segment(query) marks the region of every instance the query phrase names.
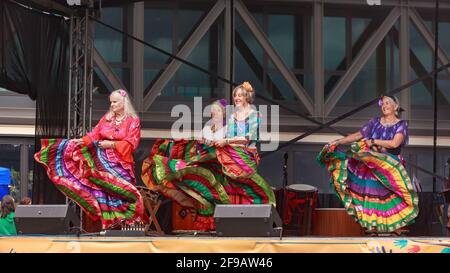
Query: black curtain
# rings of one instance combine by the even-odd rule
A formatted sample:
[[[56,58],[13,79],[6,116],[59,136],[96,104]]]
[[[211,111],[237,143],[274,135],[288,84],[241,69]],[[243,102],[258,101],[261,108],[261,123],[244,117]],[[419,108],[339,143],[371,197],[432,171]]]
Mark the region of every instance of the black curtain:
[[[36,101],[35,142],[36,151],[40,150],[40,139],[47,138],[65,137],[67,132],[68,86],[69,23],[62,17],[47,14],[18,5],[17,3],[3,0],[1,6],[1,62],[0,86],[17,93],[26,94],[32,99]],[[33,203],[40,204],[52,204],[65,203],[65,198],[48,178],[43,167],[35,162],[33,181]]]

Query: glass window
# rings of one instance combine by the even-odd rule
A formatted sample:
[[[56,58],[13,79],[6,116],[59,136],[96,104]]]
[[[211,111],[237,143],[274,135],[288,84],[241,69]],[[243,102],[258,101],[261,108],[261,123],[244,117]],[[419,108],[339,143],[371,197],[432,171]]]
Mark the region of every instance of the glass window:
[[[399,86],[400,86],[400,79],[399,56],[399,49],[395,43],[394,38],[392,32],[385,38],[386,44],[386,80],[387,78],[386,85],[386,89],[391,90]]]
[[[192,10],[184,9],[178,11],[179,17],[179,25],[178,46],[182,45],[181,44],[188,36],[193,30],[194,28],[200,20],[201,16],[203,15],[204,11],[198,10]]]
[[[432,70],[433,58],[433,53],[429,46],[427,45],[422,36],[418,31],[414,25],[415,24],[411,24],[410,29],[410,46],[415,56],[419,60],[421,65],[426,71],[430,71]]]
[[[158,69],[144,69],[144,88],[145,88],[153,82],[158,74],[162,70]]]
[[[27,145],[28,151],[28,168],[29,166],[28,175],[28,179],[27,196],[31,198],[32,197],[32,193],[33,177],[34,164],[37,164],[34,159],[35,149],[35,145]]]
[[[243,21],[240,16],[235,16],[236,26],[235,24],[236,31],[235,38],[236,48],[235,52],[239,51],[243,52],[245,46],[252,54],[253,58],[251,59],[250,65],[256,62],[256,65],[260,65],[260,66],[264,67],[264,52],[262,48],[246,25]],[[239,71],[237,65],[240,63],[236,61],[236,71]],[[255,14],[256,18],[262,18],[262,15],[256,15]],[[244,43],[241,48],[239,39],[240,40]],[[248,63],[250,60],[247,56],[247,61]]]
[[[270,79],[273,84],[274,85],[269,85],[268,88],[269,92],[271,92],[271,97],[278,100],[292,100],[290,101],[298,100],[297,96],[292,89],[287,83],[285,79],[281,74],[281,73],[276,70],[274,71],[270,71],[269,74]]]
[[[440,22],[439,25],[439,44],[447,51],[445,52],[450,52],[450,36],[447,34],[450,33],[450,22]]]
[[[101,24],[95,23],[95,46],[102,56],[107,62],[121,62],[126,61],[126,54],[123,54],[124,50],[124,38],[122,34]],[[123,15],[124,10],[120,7],[110,7],[102,9],[102,17],[99,19],[106,24],[111,25],[121,30],[124,30],[123,25],[124,20]]]
[[[144,38],[146,42],[150,44],[166,51],[172,53],[173,30],[174,18],[173,10],[169,9],[147,9],[146,7],[144,15]],[[144,62],[164,64],[169,58],[168,56],[153,49],[145,45],[144,54]]]
[[[98,67],[95,67],[94,70],[95,76],[102,82],[97,82],[97,84],[95,80],[93,85],[96,87],[99,87],[96,92],[102,94],[108,94],[113,88],[112,86],[105,76]]]
[[[423,84],[425,83],[418,83],[411,87],[410,89],[411,94],[415,94],[411,97],[411,105],[414,106],[431,106],[432,102],[432,100],[431,91],[427,89],[427,87]],[[413,79],[417,79],[419,77],[413,69],[411,69],[412,70],[411,72],[413,76]],[[431,119],[431,112],[430,110],[430,115],[428,115]],[[412,115],[415,115],[414,111],[413,111]]]
[[[296,56],[295,57],[296,42],[303,42],[295,38],[295,17],[292,15],[275,15],[271,14],[268,15],[269,21],[269,26],[268,33],[269,39],[277,52],[286,64],[290,69],[294,68],[295,64]]]
[[[335,70],[342,61],[345,60],[346,54],[346,39],[345,18],[341,17],[324,17],[323,25],[324,25],[323,29],[324,31],[323,35],[324,51],[324,60],[325,70]]]
[[[302,85],[312,100],[314,99],[314,77],[312,73],[310,72],[308,72],[304,74],[299,74],[295,76]],[[295,99],[298,100],[297,96]]]
[[[253,64],[249,64],[246,60],[242,55],[240,50],[237,47],[235,50],[235,82],[240,83],[244,81],[249,81],[254,89],[258,92],[265,96],[271,97],[266,88],[264,88],[264,84],[262,80],[263,78],[263,69],[257,69],[258,67]],[[256,72],[260,72],[257,76]]]
[[[366,63],[361,71],[360,71],[338,103],[338,105],[357,105],[370,100],[378,96],[377,87],[377,80],[376,57],[376,53],[373,54]]]
[[[328,97],[334,89],[334,88],[336,85],[340,80],[342,76],[343,75],[337,75],[336,73],[330,72],[325,72],[324,81],[324,86],[325,98],[329,98]]]
[[[250,81],[259,94],[278,100],[298,100],[298,98],[289,86],[284,78],[266,54],[248,27],[238,15],[236,18],[236,41],[235,56],[236,82]],[[303,34],[303,24],[297,25],[295,15],[275,14],[264,15],[260,13],[254,13],[255,18],[258,22],[260,26],[268,35],[270,41],[280,56],[290,69],[303,68],[303,52],[299,52],[299,47],[304,44],[302,38],[297,36],[297,28],[301,28]],[[297,72],[297,77],[303,85],[304,82],[304,76]],[[268,29],[265,29],[264,18],[267,18],[268,24]],[[309,94],[313,95],[313,88],[308,89]]]
[[[371,20],[367,18],[353,18],[351,19],[352,37],[352,46],[354,46],[356,42],[361,36],[364,31],[365,31]]]
[[[172,77],[164,87],[161,91],[160,97],[174,96],[177,96],[177,93],[175,81],[175,77]],[[154,107],[158,108],[158,106],[154,102],[151,106],[152,109]],[[167,109],[163,109],[161,110],[167,111]],[[146,94],[150,91],[148,90],[147,90]],[[159,97],[155,98],[158,99],[158,98]]]
[[[176,74],[177,82],[178,85],[177,90],[177,94],[181,96],[188,96],[186,97],[198,96],[211,97],[211,89],[210,76],[207,74],[192,67],[185,64],[182,64]],[[191,53],[187,59],[190,62],[207,70],[211,70],[209,66],[210,62],[209,54],[210,42],[210,32],[207,32]]]
[[[206,98],[212,97],[211,96],[210,81],[210,77],[206,74],[187,65],[182,65],[177,73],[178,86],[177,87],[177,95],[180,96],[192,97],[195,96],[202,96]],[[164,92],[162,95],[166,96],[170,94]]]
[[[11,178],[10,186],[8,188],[8,194],[12,195],[16,200],[20,198],[20,144],[0,144],[0,167],[6,168],[10,170]]]
[[[115,67],[113,68],[112,69],[113,73],[117,76],[124,85],[126,89],[130,91],[133,96],[133,90],[130,90],[130,69],[128,68],[119,68]],[[113,90],[112,88],[111,92]]]
[[[179,47],[188,36],[192,32],[204,13],[204,10],[180,9],[175,12],[169,9],[153,9],[145,10],[145,38],[149,43],[167,51],[173,53],[173,40]],[[216,87],[211,86],[210,75],[182,63],[171,81],[161,93],[161,96],[198,96],[211,97],[213,94],[212,90]],[[211,33],[217,29],[217,25],[213,25],[196,46],[186,60],[209,71],[216,71],[219,64],[217,58],[210,55],[210,48],[213,46],[218,47],[217,42],[212,38]],[[164,70],[158,68],[169,61],[169,57],[150,48],[145,50],[146,69],[144,71],[144,84],[146,87],[156,79]]]
[[[256,21],[261,29],[265,31],[264,20],[264,14],[260,12],[251,12],[253,17]],[[240,15],[236,17],[236,18],[241,16]]]

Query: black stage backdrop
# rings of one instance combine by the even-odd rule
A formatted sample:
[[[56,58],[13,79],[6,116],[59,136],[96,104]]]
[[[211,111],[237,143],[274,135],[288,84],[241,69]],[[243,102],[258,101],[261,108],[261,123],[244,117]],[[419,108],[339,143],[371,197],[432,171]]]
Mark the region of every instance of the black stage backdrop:
[[[31,99],[36,101],[35,142],[36,151],[40,150],[40,142],[42,138],[66,137],[67,127],[68,83],[69,24],[64,18],[46,14],[23,7],[14,2],[6,1],[1,1],[1,7],[1,60],[0,86],[15,92],[28,95]],[[33,187],[33,204],[52,204],[65,203],[65,199],[48,178],[43,167],[35,162],[34,166]]]

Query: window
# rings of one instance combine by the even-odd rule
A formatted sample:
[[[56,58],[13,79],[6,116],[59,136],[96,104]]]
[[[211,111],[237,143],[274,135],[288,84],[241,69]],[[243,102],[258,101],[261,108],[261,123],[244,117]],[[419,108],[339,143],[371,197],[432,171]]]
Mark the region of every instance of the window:
[[[153,6],[146,7],[144,17],[145,40],[149,43],[172,54],[176,54],[181,48],[189,35],[194,29],[207,9],[200,8],[196,9],[180,7],[176,8],[159,8]],[[156,100],[164,100],[164,97],[184,97],[201,96],[206,98],[215,97],[216,82],[207,74],[182,63],[180,67],[172,78],[161,91],[161,99],[159,96]],[[185,60],[213,72],[218,70],[218,56],[212,55],[211,48],[218,49],[217,26],[216,22],[202,38],[190,54]],[[145,95],[149,92],[151,87],[170,61],[170,57],[149,47],[145,47],[144,81],[145,91]],[[214,33],[215,40],[210,37],[212,32],[216,32]],[[152,109],[159,107],[153,103]]]
[[[33,139],[15,139],[0,139],[0,167],[9,169],[11,173],[11,181],[9,189],[9,194],[13,196],[17,203],[25,196],[32,197],[32,181],[33,177],[34,155],[35,149],[32,143]]]
[[[20,200],[20,183],[21,179],[20,166],[20,144],[0,144],[0,167],[6,168],[10,170],[11,180],[9,190],[9,194],[13,196],[16,200]]]
[[[127,61],[127,44],[128,38],[121,33],[98,23],[95,23],[95,36],[94,45],[102,57],[109,65],[112,69],[113,73],[118,77],[125,86],[128,90],[130,86],[129,75],[129,65]],[[127,9],[124,7],[107,7],[102,9],[101,17],[99,20],[120,30],[127,32],[126,25],[126,13]],[[94,70],[94,87],[98,87],[97,93],[104,94],[108,94],[112,89],[108,81],[101,71],[97,67]]]

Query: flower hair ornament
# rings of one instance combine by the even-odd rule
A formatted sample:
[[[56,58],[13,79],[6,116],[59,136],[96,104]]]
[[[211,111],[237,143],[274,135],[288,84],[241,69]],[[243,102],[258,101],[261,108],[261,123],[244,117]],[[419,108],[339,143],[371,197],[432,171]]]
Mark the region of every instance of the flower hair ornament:
[[[227,105],[227,101],[224,99],[220,99],[215,102],[225,108]]]
[[[242,83],[241,86],[246,92],[253,92],[253,89],[250,83],[246,81]]]
[[[383,104],[383,97],[385,96],[381,96],[378,100],[378,105],[380,108]]]
[[[122,89],[118,90],[118,92],[122,97],[126,97],[127,95],[126,91]]]

